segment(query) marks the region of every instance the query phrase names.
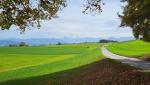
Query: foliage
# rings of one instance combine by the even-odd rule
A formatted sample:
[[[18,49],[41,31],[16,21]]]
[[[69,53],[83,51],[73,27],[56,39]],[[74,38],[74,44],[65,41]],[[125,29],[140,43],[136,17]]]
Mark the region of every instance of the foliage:
[[[20,42],[19,47],[25,47],[30,46],[24,42]]]
[[[114,42],[118,42],[113,40],[107,40],[103,39],[98,42],[100,43],[107,43]]]
[[[61,45],[63,44],[59,42],[58,44],[57,42],[57,45]]]
[[[137,39],[140,38],[144,40],[145,41],[150,41],[150,0],[122,0],[122,2],[127,2],[127,5],[123,7],[124,11],[123,10],[123,15],[119,15],[119,16],[121,19],[121,26],[128,26],[132,28],[134,35]]]
[[[21,31],[25,31],[25,29],[29,26],[35,26],[40,27],[40,21],[43,20],[50,20],[57,17],[57,12],[63,8],[66,7],[67,4],[66,0],[1,0],[0,3],[0,17],[1,15],[0,22],[0,27],[2,30],[7,29],[8,29],[13,25],[19,26],[19,27]],[[101,0],[87,0],[85,8],[86,8],[85,11],[82,12],[85,13],[90,10],[90,12],[95,11],[101,10],[100,3]]]
[[[9,47],[17,47],[17,45],[10,44]]]
[[[36,23],[36,26],[40,27],[40,20],[46,19],[44,20],[50,20],[50,19],[58,16],[56,14],[61,8],[66,6],[66,1],[64,0],[1,0],[0,8],[1,10],[0,17],[1,15],[0,25],[1,29],[8,29],[13,25],[19,26],[19,28],[23,31],[25,31],[25,29],[28,25],[32,24],[30,25],[35,25]]]
[[[67,0],[1,0],[0,3],[0,17],[1,15],[0,22],[0,29],[5,30],[3,29],[8,29],[13,25],[19,26],[19,27],[21,31],[25,31],[26,30],[28,26],[35,26],[40,27],[40,21],[43,20],[50,20],[53,18],[59,17],[57,15],[58,11],[67,6]],[[128,26],[132,28],[135,38],[139,39],[139,38],[144,40],[145,41],[150,41],[150,0],[121,0],[122,2],[126,2],[127,4],[127,5],[123,7],[123,14],[119,15],[119,16],[121,19],[121,26]],[[101,0],[86,0],[85,4],[85,10],[83,10],[83,13],[87,13],[100,12],[102,11],[101,6]]]
[[[101,0],[86,0],[85,11],[84,9],[83,13],[88,13],[91,12],[89,13],[97,12],[95,13],[99,12],[98,13],[102,12],[101,5]]]
[[[20,42],[19,44],[10,44],[9,47],[28,47],[29,45],[24,42]]]

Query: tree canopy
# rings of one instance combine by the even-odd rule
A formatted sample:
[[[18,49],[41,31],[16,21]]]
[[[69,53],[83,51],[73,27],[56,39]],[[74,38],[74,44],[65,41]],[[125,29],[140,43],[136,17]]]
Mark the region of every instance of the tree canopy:
[[[127,5],[123,7],[123,11],[124,10],[122,15],[119,15],[119,16],[121,19],[121,26],[128,26],[132,28],[134,36],[135,36],[135,38],[139,39],[139,38],[144,40],[145,41],[149,41],[150,43],[150,0],[122,0],[122,2],[127,2]]]
[[[50,20],[57,17],[57,13],[62,9],[67,6],[67,0],[0,0],[0,17],[1,15],[0,22],[0,29],[5,30],[5,29],[9,29],[12,25],[15,25],[19,27],[21,31],[25,31],[26,30],[28,26],[35,26],[40,27],[40,21],[43,20]],[[140,38],[146,41],[150,41],[150,0],[121,0],[122,2],[126,2],[127,4],[127,5],[123,7],[123,14],[119,15],[119,16],[121,20],[121,25],[119,26],[125,27],[123,26],[128,26],[132,28],[134,36],[138,39]],[[101,0],[86,0],[85,4],[85,10],[83,10],[83,13],[100,12],[102,11],[101,6]]]
[[[25,31],[25,29],[29,26],[35,26],[40,27],[40,21],[43,20],[50,20],[57,17],[57,12],[63,8],[67,6],[67,1],[65,0],[0,0],[0,17],[1,15],[0,22],[0,27],[2,30],[7,29],[8,29],[13,25],[20,26],[18,27],[22,30],[20,31]],[[86,9],[82,12],[85,13],[88,11],[93,12],[93,11],[97,11],[97,12],[101,10],[100,3],[101,0],[87,0],[85,8]]]
[[[22,30],[20,31],[25,31],[26,27],[30,25],[37,25],[35,26],[40,27],[40,20],[47,20],[45,19],[50,20],[52,18],[57,17],[56,13],[62,8],[66,6],[66,1],[64,0],[1,0],[0,3],[0,7],[1,11],[0,15],[1,17],[0,22],[0,26],[2,30],[4,29],[8,29],[13,25],[20,26],[18,27]]]

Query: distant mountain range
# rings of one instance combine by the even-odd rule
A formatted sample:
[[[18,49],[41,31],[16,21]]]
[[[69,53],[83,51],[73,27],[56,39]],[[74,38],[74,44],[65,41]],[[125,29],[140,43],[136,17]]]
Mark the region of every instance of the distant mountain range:
[[[13,45],[18,44],[21,42],[26,42],[27,44],[34,45],[39,45],[52,44],[56,44],[60,42],[63,43],[74,43],[89,42],[100,42],[98,41],[102,39],[100,38],[83,38],[77,39],[79,38],[75,39],[63,38],[63,39],[49,38],[37,38],[23,39],[19,39],[9,38],[11,39],[6,39],[0,40],[0,46],[5,46],[11,44],[15,44]],[[110,40],[125,41],[134,39],[131,37],[123,37],[121,38],[107,38]]]

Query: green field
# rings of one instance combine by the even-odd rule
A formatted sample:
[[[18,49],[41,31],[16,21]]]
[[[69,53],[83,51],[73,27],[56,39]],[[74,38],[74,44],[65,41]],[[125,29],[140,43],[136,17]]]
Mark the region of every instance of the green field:
[[[108,50],[112,52],[117,54],[126,56],[131,57],[136,57],[141,58],[147,56],[149,57],[150,55],[150,43],[138,40],[134,41],[130,41],[117,43],[114,43],[107,46]]]
[[[50,74],[57,72],[71,69],[85,65],[90,63],[95,62],[104,58],[101,53],[100,50],[100,44],[96,43],[92,43],[90,44],[76,44],[60,45],[42,46],[23,47],[0,47],[0,83],[5,82],[10,80],[25,79],[27,78],[40,76]]]

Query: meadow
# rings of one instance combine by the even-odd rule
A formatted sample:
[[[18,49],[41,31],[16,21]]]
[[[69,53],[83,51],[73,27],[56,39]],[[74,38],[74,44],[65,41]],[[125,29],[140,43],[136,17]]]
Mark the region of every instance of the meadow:
[[[114,53],[119,55],[123,55],[129,57],[143,58],[150,57],[150,43],[138,40],[134,40],[132,41],[128,41],[124,42],[114,43],[110,44],[107,46],[108,50]]]
[[[59,45],[41,46],[22,47],[0,47],[0,83],[1,83],[13,80],[25,79],[27,78],[40,76],[54,73],[71,69],[75,68],[92,63],[100,60],[104,58],[100,51],[100,46],[102,46],[98,43],[86,43],[82,44],[75,44]]]
[[[146,85],[149,83],[150,79],[150,73],[148,72],[143,72],[139,71],[140,69],[124,64],[121,63],[117,61],[105,58],[102,54],[100,50],[103,44],[97,43],[83,43],[79,44],[75,44],[53,45],[41,46],[19,47],[0,47],[0,85],[67,85],[102,85],[138,85],[136,84],[142,85]],[[149,43],[148,43],[141,41],[129,41],[125,42],[117,43],[112,43],[108,45],[108,49],[115,53],[121,54],[121,52],[125,54],[123,54],[124,55],[128,54],[128,56],[133,57],[136,55],[141,55],[149,53]],[[131,51],[131,53],[125,52],[129,50]]]

